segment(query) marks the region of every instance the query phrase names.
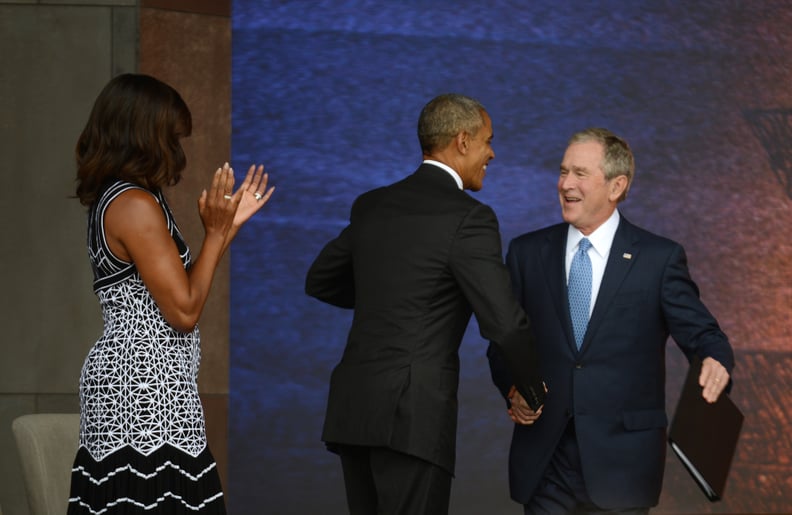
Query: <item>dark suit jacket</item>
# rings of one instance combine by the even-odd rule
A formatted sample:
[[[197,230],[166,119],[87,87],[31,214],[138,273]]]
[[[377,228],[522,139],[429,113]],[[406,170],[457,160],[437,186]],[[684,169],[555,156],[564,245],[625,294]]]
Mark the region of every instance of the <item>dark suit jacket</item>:
[[[454,473],[459,365],[458,348],[472,312],[476,314],[482,336],[497,342],[512,340],[533,346],[527,319],[513,296],[508,272],[504,265],[497,219],[492,209],[460,190],[446,171],[425,163],[414,174],[392,185],[362,194],[353,204],[349,225],[319,253],[306,278],[306,293],[332,305],[354,309],[354,316],[343,357],[332,373],[327,410],[322,437],[332,451],[332,444],[383,446],[426,460]]]
[[[665,346],[669,333],[687,356],[714,357],[731,372],[734,357],[728,340],[699,298],[698,289],[688,272],[684,250],[679,244],[636,227],[622,216],[612,245],[600,289],[580,352],[576,349],[568,306],[565,273],[565,253],[568,225],[563,223],[518,237],[510,243],[507,260],[517,297],[531,320],[536,339],[542,374],[549,389],[542,415],[533,426],[515,425],[509,459],[511,496],[520,503],[527,503],[537,486],[570,417],[574,417],[585,482],[591,499],[602,508],[647,507],[658,503],[665,463],[667,417],[665,410]],[[512,382],[495,347],[488,351],[494,381],[505,396]]]

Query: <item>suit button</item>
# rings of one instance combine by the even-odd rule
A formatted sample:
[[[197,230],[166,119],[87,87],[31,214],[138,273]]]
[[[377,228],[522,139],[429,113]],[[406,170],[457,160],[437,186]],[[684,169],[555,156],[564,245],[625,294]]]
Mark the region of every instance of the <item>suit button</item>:
[[[582,369],[583,367],[584,366],[580,363],[576,363],[575,366],[576,369]]]

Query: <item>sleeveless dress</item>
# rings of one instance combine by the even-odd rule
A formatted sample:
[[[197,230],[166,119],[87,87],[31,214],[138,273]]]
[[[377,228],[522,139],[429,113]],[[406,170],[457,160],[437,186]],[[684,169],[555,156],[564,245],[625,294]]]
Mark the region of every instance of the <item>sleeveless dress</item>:
[[[105,210],[118,195],[131,189],[144,189],[134,184],[118,181],[108,185],[90,209],[88,223],[88,250],[94,273],[94,290],[99,299],[104,321],[104,333],[88,353],[80,377],[80,441],[72,472],[68,514],[226,514],[224,498],[215,461],[207,446],[203,411],[197,388],[197,377],[200,359],[199,332],[181,333],[167,323],[133,264],[119,260],[108,248],[103,226]],[[190,253],[176,225],[162,193],[149,191],[160,204],[185,268],[190,267]]]

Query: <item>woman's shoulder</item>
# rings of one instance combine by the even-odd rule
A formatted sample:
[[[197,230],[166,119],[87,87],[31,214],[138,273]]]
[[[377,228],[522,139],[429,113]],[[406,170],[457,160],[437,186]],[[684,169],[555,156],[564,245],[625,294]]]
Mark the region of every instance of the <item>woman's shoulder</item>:
[[[107,195],[117,195],[124,192],[129,191],[145,192],[152,196],[157,197],[156,193],[138,184],[124,180],[118,179],[111,179],[102,187],[102,196]]]
[[[131,200],[138,200],[144,202],[149,202],[153,201],[160,204],[160,198],[157,192],[153,192],[142,186],[134,183],[122,180],[114,179],[106,183],[100,191],[98,203],[100,209],[106,208],[120,198]]]

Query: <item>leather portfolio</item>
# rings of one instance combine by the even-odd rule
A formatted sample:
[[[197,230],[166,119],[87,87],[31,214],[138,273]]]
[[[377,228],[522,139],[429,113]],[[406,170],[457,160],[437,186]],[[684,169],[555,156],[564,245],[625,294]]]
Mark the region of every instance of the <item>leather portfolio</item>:
[[[725,391],[720,396],[715,403],[710,404],[702,396],[702,388],[698,383],[701,367],[701,361],[695,357],[691,362],[668,434],[670,446],[710,501],[714,502],[720,500],[723,496],[724,489],[743,423],[744,416]]]

